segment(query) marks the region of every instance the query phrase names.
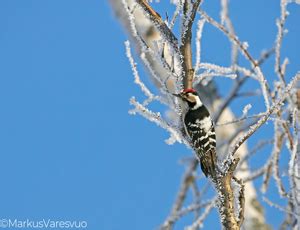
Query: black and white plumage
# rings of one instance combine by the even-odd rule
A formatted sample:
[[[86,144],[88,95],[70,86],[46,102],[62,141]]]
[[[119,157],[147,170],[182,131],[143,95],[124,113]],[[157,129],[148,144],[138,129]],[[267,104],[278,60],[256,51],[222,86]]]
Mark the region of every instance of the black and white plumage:
[[[214,126],[208,110],[203,104],[200,99],[197,93],[194,89],[186,89],[179,95],[188,105],[188,109],[184,117],[184,122],[186,131],[190,138],[193,147],[198,157],[200,162],[201,168],[206,177],[215,175],[216,171],[216,138]]]

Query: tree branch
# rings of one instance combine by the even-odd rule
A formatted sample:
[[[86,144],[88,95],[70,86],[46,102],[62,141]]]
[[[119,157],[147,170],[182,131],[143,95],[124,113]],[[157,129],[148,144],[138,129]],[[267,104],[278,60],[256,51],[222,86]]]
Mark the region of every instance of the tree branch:
[[[236,158],[232,160],[228,166],[228,169],[218,175],[214,178],[212,178],[213,181],[217,190],[219,199],[218,200],[218,206],[222,224],[225,229],[235,230],[239,230],[242,223],[242,218],[238,219],[238,216],[235,215],[235,209],[234,202],[235,204],[234,199],[240,199],[238,198],[234,197],[234,189],[232,186],[233,174],[236,168],[239,161],[239,160],[240,159]],[[243,205],[244,203],[243,201],[241,204],[240,202],[241,208],[242,209],[244,209]],[[243,197],[243,190],[242,192],[241,191]],[[242,198],[241,198],[242,201],[244,199]],[[241,180],[240,183],[242,183]]]
[[[191,46],[192,32],[192,27],[195,17],[197,11],[200,4],[202,0],[196,0],[196,2],[191,5],[190,6],[190,1],[186,0],[184,3],[183,11],[184,15],[184,20],[183,24],[184,26],[182,35],[181,33],[182,38],[180,48],[181,54],[183,57],[183,64],[182,62],[184,74],[183,79],[183,83],[184,89],[192,88],[193,86],[194,71],[192,61],[192,50]]]

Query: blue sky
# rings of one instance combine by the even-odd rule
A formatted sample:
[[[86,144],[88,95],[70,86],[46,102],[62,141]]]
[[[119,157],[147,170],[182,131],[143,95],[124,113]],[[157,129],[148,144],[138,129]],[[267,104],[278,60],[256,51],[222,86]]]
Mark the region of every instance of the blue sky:
[[[47,218],[58,220],[88,220],[88,229],[115,230],[154,229],[164,220],[173,202],[183,170],[178,164],[178,159],[191,155],[190,151],[179,145],[168,146],[162,141],[168,137],[166,132],[140,117],[128,116],[129,98],[133,95],[141,96],[139,90],[134,84],[129,65],[125,55],[123,42],[127,39],[125,32],[115,19],[107,2],[102,0],[65,0],[61,1],[17,0],[1,0],[0,5],[0,149],[1,158],[0,177],[2,186],[0,192],[0,218],[38,219]],[[242,1],[232,0],[233,19],[239,21],[236,26],[240,39],[249,41],[251,51],[257,57],[260,50],[270,48],[276,33],[275,18],[279,16],[279,7],[272,1],[266,0],[261,3],[261,8],[256,7],[259,1]],[[283,45],[292,48],[286,53],[291,59],[291,74],[295,73],[300,61],[298,41],[300,30],[295,18],[300,16],[300,9],[293,5],[288,23],[291,34]],[[203,40],[205,46],[203,59],[223,65],[229,65],[228,48],[215,40],[214,33],[219,33],[212,30],[210,35]],[[206,8],[213,16],[218,17],[219,1],[212,1]],[[224,80],[225,87],[219,89],[223,95],[227,94],[231,81]],[[212,226],[215,222],[215,217],[210,217],[206,226]],[[240,114],[242,109],[233,103],[233,107]],[[206,28],[208,35],[211,29]]]

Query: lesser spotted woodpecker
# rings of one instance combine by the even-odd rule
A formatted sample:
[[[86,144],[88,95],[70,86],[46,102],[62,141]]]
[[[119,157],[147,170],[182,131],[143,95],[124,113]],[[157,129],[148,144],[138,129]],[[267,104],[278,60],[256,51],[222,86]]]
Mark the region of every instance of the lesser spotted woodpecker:
[[[178,95],[184,101],[188,104],[188,109],[184,117],[184,123],[186,132],[190,138],[191,144],[200,162],[201,168],[206,177],[215,175],[216,171],[216,138],[215,131],[212,120],[210,116],[209,112],[200,99],[195,89],[186,89]]]

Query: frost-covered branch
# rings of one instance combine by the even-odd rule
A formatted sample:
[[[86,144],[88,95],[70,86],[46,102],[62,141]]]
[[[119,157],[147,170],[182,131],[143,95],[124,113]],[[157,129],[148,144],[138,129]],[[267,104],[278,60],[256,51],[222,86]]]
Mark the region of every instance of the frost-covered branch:
[[[241,72],[244,76],[236,80],[233,87],[228,95],[220,106],[218,111],[217,111],[215,116],[214,118],[216,122],[217,122],[224,111],[226,107],[228,107],[232,100],[237,97],[238,92],[244,84],[245,82],[248,78],[250,76],[255,72],[253,67],[251,70],[246,70],[243,68],[241,68],[237,67],[237,71],[241,71],[242,69],[242,72]],[[270,57],[270,56],[274,51],[274,49],[273,48],[268,51],[263,53],[257,63],[258,66],[262,65],[266,59]]]
[[[182,61],[184,74],[183,77],[183,83],[184,89],[193,88],[193,84],[194,72],[192,60],[192,48],[191,44],[192,34],[192,26],[199,6],[201,2],[201,0],[195,0],[194,4],[191,0],[186,0],[184,1],[183,12],[183,19],[181,37],[180,51],[183,58],[183,63]]]
[[[199,10],[201,15],[205,18],[207,22],[211,24],[221,31],[234,43],[238,46],[244,56],[249,60],[252,65],[252,67],[256,67],[257,66],[257,62],[251,55],[248,51],[247,48],[248,48],[248,44],[245,42],[241,42],[235,34],[230,33],[230,31],[226,29],[223,25],[219,23],[209,16],[205,11],[201,10]]]
[[[237,150],[244,142],[246,140],[255,133],[257,129],[258,129],[267,121],[271,114],[277,111],[280,107],[286,98],[290,93],[290,92],[297,81],[299,81],[300,77],[300,74],[297,74],[291,81],[287,86],[284,93],[282,95],[270,108],[265,114],[262,118],[260,118],[256,124],[250,127],[247,133],[243,135],[243,137],[238,140],[238,141],[233,147],[231,151],[231,156],[233,156]]]
[[[239,161],[238,157],[234,159],[224,167],[227,168],[221,172],[216,178],[213,178],[213,182],[216,184],[216,188],[218,195],[218,206],[222,224],[225,229],[231,229],[235,230],[240,229],[244,217],[241,217],[244,207],[244,202],[242,202],[244,195],[243,185],[241,181],[239,181],[239,186],[241,187],[240,191],[236,197],[234,193],[235,188],[232,185],[232,181],[238,182],[238,180],[232,176],[236,168]],[[241,207],[238,208],[236,204]]]
[[[286,82],[284,76],[285,72],[284,69],[281,68],[285,66],[285,65],[282,66],[280,62],[281,56],[281,47],[284,34],[288,31],[286,31],[284,30],[284,26],[287,18],[288,16],[288,12],[286,8],[288,3],[287,4],[287,0],[281,0],[280,4],[281,8],[281,14],[280,19],[277,19],[276,24],[278,29],[277,38],[276,36],[275,54],[276,52],[275,59],[275,70],[279,77],[279,78],[284,85],[286,84]]]
[[[164,223],[162,227],[164,229],[172,229],[172,227],[177,219],[178,213],[181,209],[187,195],[188,190],[195,179],[195,170],[197,169],[198,163],[197,159],[195,157],[190,163],[183,177],[179,191],[175,202],[172,208],[171,212],[169,216]]]
[[[126,50],[126,54],[130,63],[133,72],[134,78],[134,82],[138,85],[139,85],[141,90],[145,95],[145,96],[149,98],[153,98],[154,96],[141,80],[136,67],[136,64],[132,56],[130,48],[130,42],[128,41],[125,42]]]
[[[202,215],[190,226],[186,227],[185,230],[196,230],[203,227],[203,223],[205,219],[206,219],[208,215],[214,207],[215,205],[215,199],[213,199],[207,206],[204,211]]]

